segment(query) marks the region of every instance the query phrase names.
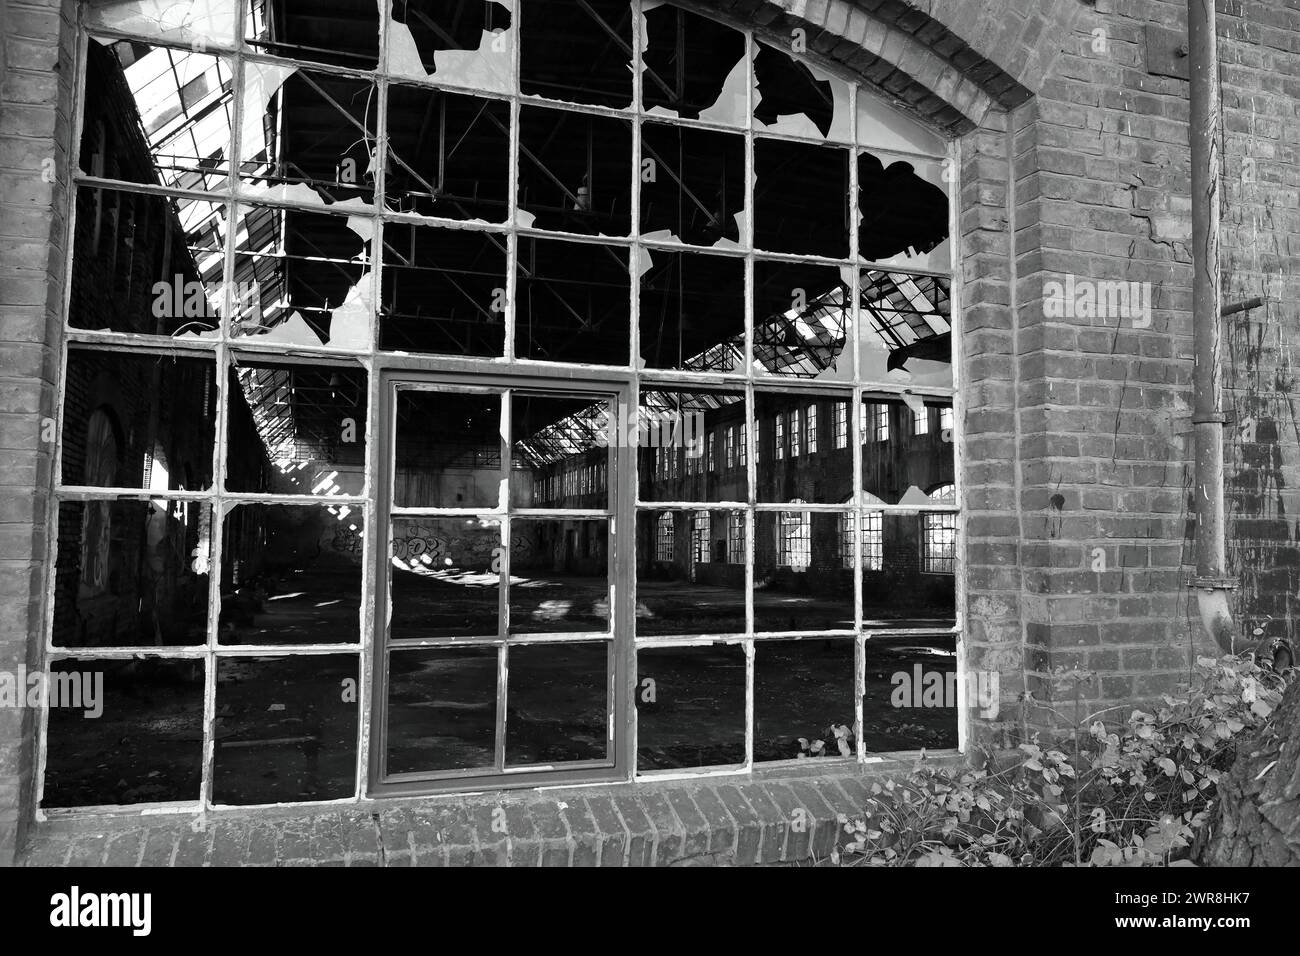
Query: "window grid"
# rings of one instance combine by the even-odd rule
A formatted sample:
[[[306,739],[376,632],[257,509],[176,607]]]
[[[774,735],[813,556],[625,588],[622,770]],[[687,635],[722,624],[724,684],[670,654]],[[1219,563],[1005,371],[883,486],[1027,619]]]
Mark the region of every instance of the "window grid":
[[[848,447],[849,437],[848,410],[849,406],[847,402],[836,402],[833,406],[833,439],[835,449],[842,450]]]
[[[215,360],[217,381],[225,383],[227,370],[231,368],[239,354],[265,352],[266,348],[255,339],[233,336],[228,326],[223,323],[214,338],[203,341],[187,340],[184,345],[193,348],[196,354],[211,356]],[[218,505],[231,496],[222,490],[225,467],[224,451],[227,421],[227,417],[224,403],[219,403],[218,417],[217,462],[211,489],[207,491],[182,493],[170,492],[167,497]],[[77,343],[76,348],[90,350],[113,350],[115,339],[120,339],[119,344],[130,342],[132,349],[157,349],[170,351],[175,348],[167,339],[160,342],[134,336],[112,334],[93,336],[77,329],[67,328],[67,341]],[[289,58],[272,59],[249,53],[245,50],[225,51],[214,47],[210,52],[225,58],[242,81],[242,64],[254,62],[283,62],[288,59],[299,69],[327,72],[332,68],[313,61],[300,61]],[[397,215],[388,209],[382,198],[384,171],[388,168],[387,153],[387,139],[381,135],[379,139],[379,158],[376,164],[378,170],[373,213],[369,216],[376,224],[376,237],[382,234],[382,223],[396,219]],[[512,258],[517,234],[546,235],[538,230],[527,230],[508,225],[497,226],[429,218],[424,221],[432,225],[441,225],[493,233],[509,237]],[[744,563],[744,512],[731,515],[728,527],[728,555],[735,563]],[[370,343],[355,350],[332,348],[326,345],[306,348],[324,359],[337,359],[348,354],[381,355],[374,342],[375,328],[372,324]],[[328,499],[330,503],[350,504],[358,508],[363,522],[376,520],[372,510],[373,489],[368,487],[363,494]],[[802,539],[797,534],[786,547],[787,554],[792,554],[797,561],[802,554],[805,568],[808,548],[807,531],[807,512],[782,513],[803,515]],[[487,99],[496,99],[512,103],[533,102],[532,98],[523,99],[518,93],[502,95],[486,91],[468,90],[455,86],[446,86],[448,92],[467,93]],[[60,500],[109,500],[120,497],[119,493],[100,489],[88,491],[80,490],[74,495],[63,494],[60,486]],[[150,190],[141,190],[129,183],[114,182],[111,187],[124,193],[143,192],[180,197],[186,195],[180,191],[166,188]],[[548,101],[546,105],[577,112],[607,115],[620,115],[617,111]],[[382,261],[375,261],[362,281],[374,288],[379,286],[385,266]],[[234,221],[234,194],[232,186],[225,191],[212,193],[226,209],[230,221]],[[245,106],[244,98],[235,96],[231,125],[237,139]],[[230,647],[222,647],[216,643],[215,633],[210,633],[206,656],[210,667],[214,666],[214,657],[231,651]],[[295,209],[316,213],[326,213],[326,205],[288,201],[278,208]],[[381,96],[386,96],[392,79],[376,71],[352,75],[373,76]],[[234,234],[226,236],[224,252],[227,276],[232,275],[230,263],[236,247]],[[265,495],[264,500],[270,502],[288,498],[297,503],[319,503],[322,499],[308,496]],[[210,559],[214,567],[219,567],[221,543],[219,526],[212,539]],[[512,154],[518,149],[518,108],[512,111],[510,138]],[[784,445],[781,419],[777,417],[775,458],[784,458]],[[798,424],[796,411],[791,422],[792,457],[798,454]],[[655,115],[654,121],[679,125],[703,127],[708,124],[686,122]],[[614,245],[629,245],[636,249],[642,244],[635,236],[635,224],[632,238],[626,240],[614,239],[609,242]],[[370,383],[371,410],[375,409],[379,388],[376,375]],[[285,646],[275,648],[275,653],[286,656],[304,652],[304,648]],[[808,452],[816,451],[815,424],[809,423]],[[707,452],[708,471],[715,471],[714,448],[710,439]],[[358,645],[332,645],[327,650],[340,653],[358,649]],[[631,117],[638,130],[644,119],[643,115],[629,111],[622,114]],[[514,30],[515,69],[517,78],[518,66],[519,33]],[[636,308],[634,303],[631,339],[634,350],[638,339],[635,323]],[[145,500],[152,497],[141,489],[128,489],[137,500]],[[221,314],[230,315],[229,304],[234,293],[229,290],[229,283],[225,283],[227,303]],[[96,648],[77,648],[77,656],[94,657]],[[513,335],[508,332],[506,336],[506,358],[510,357],[513,347]],[[783,134],[763,132],[764,138],[783,139],[799,139]],[[739,451],[740,465],[745,465],[744,433],[742,425],[741,444]],[[513,296],[514,274],[513,258],[507,276]],[[606,473],[602,464],[599,474],[599,483],[602,490],[606,487]],[[667,460],[664,466],[671,474],[676,475],[675,461]],[[143,37],[146,41],[162,46],[167,44],[156,37]],[[78,169],[73,175],[78,182],[90,179]],[[240,204],[257,208],[257,202],[240,197]],[[847,444],[848,423],[846,413],[843,428],[843,442]],[[557,478],[553,476],[550,482],[551,498],[555,496]],[[955,536],[955,515],[941,514],[937,517],[951,520]],[[597,479],[595,474],[583,482],[589,490]],[[754,48],[754,41],[748,31],[741,31],[746,34],[751,54]],[[835,433],[836,447],[842,447],[838,422]],[[422,84],[432,89],[441,88],[435,79]],[[214,590],[220,586],[219,573],[214,573],[212,586]],[[576,477],[568,473],[563,479],[570,488]],[[572,241],[589,241],[591,237],[565,236]],[[512,189],[510,199],[513,220],[513,210],[517,201]],[[523,11],[515,10],[514,17],[527,16],[526,3]],[[759,454],[756,440],[753,464],[758,464]],[[173,649],[165,649],[155,656],[167,657]],[[755,373],[751,366],[746,368],[746,374],[751,380]],[[671,517],[669,516],[668,539],[671,552]],[[850,233],[851,246],[856,247],[857,235]],[[209,792],[206,786],[202,799],[206,804],[209,800]],[[955,554],[955,538],[946,547]],[[948,570],[950,574],[956,556],[950,556]],[[364,648],[369,642],[363,633],[360,646]],[[877,440],[887,440],[887,418],[884,422],[885,435]],[[747,249],[745,257],[752,259],[754,251]],[[510,312],[507,317],[508,330],[514,314]],[[364,789],[364,779],[358,779],[358,789]],[[741,534],[732,532],[738,521]],[[95,175],[103,175],[102,170],[97,166],[94,171]],[[857,96],[857,90],[850,86],[851,96]],[[205,726],[205,735],[211,734],[211,726]],[[251,5],[245,0],[240,8],[246,8]],[[751,117],[749,121],[752,130],[756,125]],[[430,366],[436,365],[436,360],[430,357]],[[657,545],[663,541],[661,533],[657,538]],[[850,254],[851,259],[857,255],[855,248]],[[752,131],[748,137],[752,144],[753,136]],[[70,256],[72,243],[67,243]],[[815,408],[809,408],[810,412],[815,416]],[[517,89],[517,79],[511,83]],[[364,726],[366,719],[363,715],[361,722]],[[254,498],[249,495],[249,500],[263,500]],[[637,97],[639,103],[639,80]],[[662,518],[659,527],[662,532]],[[865,439],[866,429],[862,429]]]

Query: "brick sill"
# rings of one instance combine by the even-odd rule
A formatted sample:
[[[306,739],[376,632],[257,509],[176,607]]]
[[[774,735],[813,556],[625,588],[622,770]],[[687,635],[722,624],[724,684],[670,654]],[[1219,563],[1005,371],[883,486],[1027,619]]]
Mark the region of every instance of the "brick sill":
[[[143,814],[137,810],[53,814],[33,827],[18,864],[32,866],[187,866],[278,865],[387,866],[435,865],[548,866],[743,865],[802,862],[826,858],[841,836],[837,815],[859,813],[872,781],[907,773],[919,754],[896,754],[869,763],[798,761],[743,774],[646,779],[625,783],[413,798],[388,798],[313,807],[306,805],[218,810],[201,817],[189,811]],[[927,755],[929,764],[945,767],[963,766],[965,758],[952,750]]]

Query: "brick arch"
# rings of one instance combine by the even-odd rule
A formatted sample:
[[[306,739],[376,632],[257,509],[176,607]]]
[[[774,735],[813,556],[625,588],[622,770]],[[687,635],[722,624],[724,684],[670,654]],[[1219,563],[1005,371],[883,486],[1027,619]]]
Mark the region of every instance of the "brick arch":
[[[1076,0],[1014,0],[1004,5],[976,3],[971,0],[686,0],[679,5],[716,13],[751,26],[760,34],[776,39],[788,37],[795,28],[805,30],[810,50],[824,60],[837,63],[889,99],[951,135],[963,135],[980,125],[990,109],[1013,109],[1033,96],[1059,48],[1054,38],[1070,34],[1083,6]]]

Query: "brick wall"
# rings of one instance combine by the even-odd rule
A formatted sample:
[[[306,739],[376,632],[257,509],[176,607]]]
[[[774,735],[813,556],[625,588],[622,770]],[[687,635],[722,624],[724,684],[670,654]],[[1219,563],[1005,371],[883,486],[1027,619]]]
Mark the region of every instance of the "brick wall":
[[[59,302],[62,291],[68,144],[71,138],[68,109],[73,58],[69,22],[74,6],[54,0],[3,0],[0,70],[0,345],[4,355],[0,374],[0,583],[0,669],[8,671],[39,663],[40,601],[45,579],[42,567],[47,545],[45,530],[52,447],[41,423],[55,415],[54,381],[57,377]],[[33,711],[22,708],[0,709],[0,865],[11,859],[30,811],[33,776]]]

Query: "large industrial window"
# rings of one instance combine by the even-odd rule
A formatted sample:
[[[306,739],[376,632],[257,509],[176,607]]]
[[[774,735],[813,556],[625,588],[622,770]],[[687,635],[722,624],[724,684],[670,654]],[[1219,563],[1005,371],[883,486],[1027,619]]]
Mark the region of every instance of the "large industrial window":
[[[58,709],[42,715],[42,806],[269,804],[358,798],[377,791],[372,748],[385,738],[388,771],[527,786],[532,770],[613,778],[789,759],[832,724],[851,727],[855,754],[956,745],[948,715],[887,713],[891,687],[872,678],[955,652],[954,575],[958,563],[956,497],[930,498],[922,489],[956,484],[952,435],[912,434],[886,443],[868,404],[904,423],[912,405],[952,406],[952,160],[948,143],[877,95],[795,52],[791,43],[653,0],[356,3],[346,11],[308,0],[81,3],[74,186],[47,649],[52,668],[105,674],[106,717],[89,723]],[[862,522],[863,578],[842,562],[843,527]],[[816,406],[830,404],[837,456],[817,456]],[[632,673],[657,680],[657,701],[623,700]],[[703,560],[706,549],[698,528],[725,529],[725,560]],[[694,549],[674,546],[673,530],[696,516]],[[619,626],[609,608],[635,608]]]

